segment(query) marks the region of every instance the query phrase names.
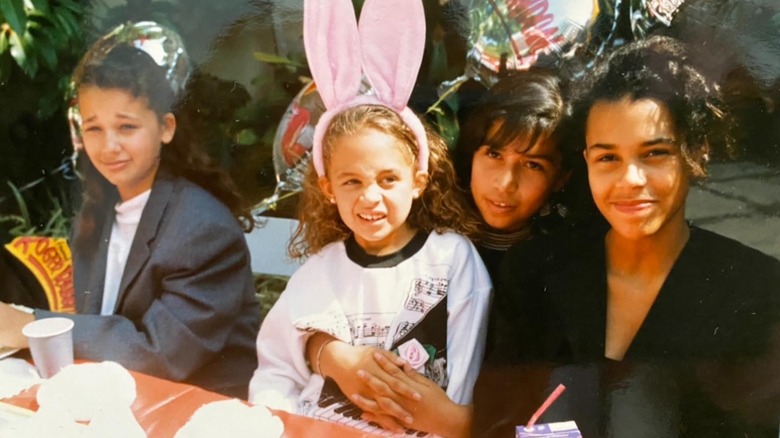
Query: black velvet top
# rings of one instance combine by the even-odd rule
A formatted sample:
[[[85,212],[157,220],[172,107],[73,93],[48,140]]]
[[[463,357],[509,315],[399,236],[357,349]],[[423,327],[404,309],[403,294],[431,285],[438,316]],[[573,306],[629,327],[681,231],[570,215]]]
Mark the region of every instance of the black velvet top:
[[[622,362],[604,359],[606,323],[606,264],[603,227],[565,238],[532,240],[510,250],[504,258],[500,280],[502,289],[495,297],[495,340],[475,391],[475,436],[506,436],[514,425],[524,423],[542,400],[560,382],[570,387],[541,420],[546,421],[576,420],[584,436],[709,436],[777,436],[780,402],[780,262],[760,252],[706,230],[692,227],[690,238],[668,276]]]

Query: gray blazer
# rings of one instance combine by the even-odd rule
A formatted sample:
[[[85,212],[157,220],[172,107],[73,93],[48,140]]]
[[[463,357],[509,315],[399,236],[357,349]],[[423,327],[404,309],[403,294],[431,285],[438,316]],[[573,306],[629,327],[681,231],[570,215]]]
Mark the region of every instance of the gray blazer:
[[[261,311],[255,296],[248,248],[238,222],[224,205],[203,189],[186,179],[159,172],[144,210],[123,272],[114,316],[100,316],[106,268],[108,242],[114,213],[112,207],[96,230],[101,237],[98,249],[89,251],[72,244],[77,315],[55,314],[74,319],[74,351],[76,358],[96,361],[113,360],[130,369],[176,381],[183,381],[234,396],[246,398],[248,383],[257,364],[255,345]],[[55,316],[49,311],[36,311],[36,318]]]

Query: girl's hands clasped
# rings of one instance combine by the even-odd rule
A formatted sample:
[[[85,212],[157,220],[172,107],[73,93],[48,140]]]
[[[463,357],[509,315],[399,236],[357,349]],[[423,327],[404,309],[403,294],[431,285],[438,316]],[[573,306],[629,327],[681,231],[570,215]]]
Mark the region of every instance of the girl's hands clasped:
[[[378,396],[372,400],[359,395],[350,398],[356,405],[365,411],[364,419],[382,424],[376,412],[399,419],[396,414],[400,412],[411,413],[410,417],[403,417],[405,426],[414,429],[428,431],[444,437],[452,437],[467,436],[467,431],[470,430],[471,407],[456,404],[447,395],[444,390],[431,380],[411,369],[406,361],[385,350],[374,354],[373,359],[382,370],[378,375],[365,370],[358,370],[358,377]],[[399,388],[406,394],[416,394],[420,397],[390,397],[398,392]]]
[[[356,346],[341,342],[324,333],[316,333],[307,343],[307,353],[314,372],[333,379],[344,394],[370,415],[372,420],[385,429],[393,431],[401,431],[409,427],[412,420],[411,414],[402,408],[401,400],[419,400],[422,396],[395,376],[396,372],[403,374],[403,366],[407,363],[394,354],[376,347]],[[376,357],[383,358],[384,367],[379,364]],[[365,400],[371,403],[361,405]],[[390,374],[386,369],[395,370]]]
[[[409,428],[431,432],[441,436],[459,436],[470,429],[471,408],[453,403],[438,385],[412,369],[406,361],[393,353],[376,347],[356,346],[341,342],[323,333],[317,333],[310,339],[307,350],[314,371],[333,379],[342,391],[353,403],[364,411],[363,419],[379,424],[384,429],[396,432]]]

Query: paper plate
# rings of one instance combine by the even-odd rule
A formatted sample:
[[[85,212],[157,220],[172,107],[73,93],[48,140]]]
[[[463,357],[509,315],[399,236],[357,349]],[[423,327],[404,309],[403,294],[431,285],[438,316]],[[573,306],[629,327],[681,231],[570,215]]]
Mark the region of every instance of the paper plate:
[[[128,371],[120,365],[114,362],[107,361],[100,363],[87,363],[70,365],[64,368],[53,377],[42,383],[37,393],[38,404],[43,408],[53,408],[62,410],[71,418],[76,421],[90,421],[97,415],[107,410],[118,409],[123,410],[129,408],[136,397],[136,386],[135,381]]]

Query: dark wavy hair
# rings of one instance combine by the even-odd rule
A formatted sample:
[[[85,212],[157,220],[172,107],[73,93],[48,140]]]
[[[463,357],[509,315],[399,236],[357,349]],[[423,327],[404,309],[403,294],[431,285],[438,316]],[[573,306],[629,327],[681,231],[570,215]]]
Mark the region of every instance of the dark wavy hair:
[[[162,70],[148,54],[141,50],[130,46],[119,46],[110,51],[104,58],[79,64],[73,76],[76,93],[84,86],[94,86],[104,89],[116,89],[125,90],[137,98],[143,98],[161,120],[166,113],[172,113],[176,116],[177,111],[185,102],[177,98]],[[254,224],[252,217],[242,198],[228,174],[213,160],[187,132],[186,121],[180,120],[173,140],[161,149],[160,166],[159,170],[183,177],[202,187],[226,205],[246,230],[250,230]],[[83,177],[84,195],[77,227],[77,243],[88,249],[97,247],[96,230],[105,213],[119,198],[116,188],[100,174],[86,154],[80,154],[81,173]],[[188,94],[185,89],[184,98]]]
[[[681,151],[691,175],[697,178],[706,176],[705,160],[696,160],[697,152],[707,146],[714,150],[719,150],[731,155],[734,151],[731,116],[724,110],[718,86],[700,71],[690,58],[686,46],[674,38],[663,36],[655,36],[622,46],[600,61],[580,85],[574,90],[573,101],[575,126],[571,144],[579,154],[585,147],[585,127],[590,108],[598,101],[618,101],[625,98],[632,100],[651,99],[665,106],[671,117],[680,143]]]
[[[569,108],[564,99],[566,92],[565,81],[553,71],[541,68],[532,68],[526,71],[515,72],[501,79],[483,95],[470,113],[461,130],[455,154],[456,169],[460,186],[466,191],[470,187],[472,164],[475,153],[484,145],[491,145],[500,148],[521,139],[529,148],[542,138],[558,146],[561,151],[562,132],[569,113]],[[570,155],[562,154],[562,169],[569,169],[574,160]],[[494,125],[499,127],[491,130]]]
[[[533,220],[537,232],[548,233],[565,226],[569,226],[593,215],[595,210],[588,190],[585,165],[579,153],[567,145],[572,122],[569,100],[569,79],[562,72],[534,66],[527,70],[511,73],[500,80],[480,98],[463,125],[454,155],[459,185],[464,191],[470,192],[473,158],[482,145],[490,145],[499,149],[522,142],[530,149],[541,139],[555,146],[561,155],[561,174],[568,174],[569,178],[562,190],[552,194],[548,200],[549,205],[565,206],[565,220],[558,215],[534,215]],[[481,217],[472,197],[467,196],[473,215]]]
[[[476,237],[478,232],[476,220],[465,207],[464,195],[456,185],[455,174],[446,145],[438,135],[426,128],[430,151],[428,171],[428,182],[419,199],[414,200],[407,221],[412,228],[432,232],[454,231],[471,238]],[[300,222],[288,246],[288,252],[292,258],[299,258],[314,254],[330,243],[346,239],[351,232],[341,218],[336,205],[329,202],[318,186],[318,177],[313,165],[309,165],[305,178],[298,211]],[[367,128],[392,136],[408,147],[413,168],[417,168],[417,142],[411,130],[393,110],[380,105],[362,105],[342,112],[335,116],[325,133],[323,141],[323,157],[327,169],[333,150],[334,143],[339,137],[358,134]]]

